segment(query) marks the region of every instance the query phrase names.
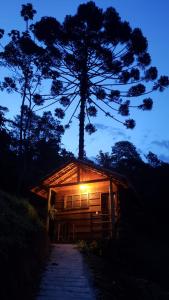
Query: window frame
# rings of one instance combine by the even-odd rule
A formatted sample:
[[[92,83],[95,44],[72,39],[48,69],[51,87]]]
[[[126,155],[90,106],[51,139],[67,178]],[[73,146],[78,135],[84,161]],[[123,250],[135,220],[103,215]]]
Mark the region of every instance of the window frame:
[[[64,210],[69,210],[84,209],[88,209],[89,207],[89,193],[81,193],[83,194],[79,194],[65,195],[64,198]],[[75,202],[75,200],[73,198],[73,197],[77,197],[78,195],[79,199],[80,200],[76,200],[76,201],[80,201],[80,206],[74,206],[73,204],[74,201]],[[81,198],[85,195],[87,195],[87,199],[84,199],[88,201],[87,202],[86,204],[88,205],[84,206],[86,207],[82,206],[82,199],[83,201],[85,200]],[[67,202],[70,201],[72,202],[71,204],[71,207],[67,207]],[[71,200],[67,198],[70,198],[71,196]]]
[[[101,205],[101,192],[89,192],[91,193],[87,192],[89,193],[73,194],[65,195],[64,198],[64,210],[71,210],[84,209],[88,209],[90,206],[92,200],[99,199],[99,205]],[[80,206],[73,206],[73,198],[74,197],[76,196],[79,196]],[[82,200],[83,195],[87,195],[87,205],[83,207],[82,204],[82,202],[83,198]],[[71,204],[71,207],[67,207],[67,202],[70,201],[72,202]],[[90,196],[95,194],[96,196],[97,194],[97,197],[93,196],[93,197]],[[68,198],[71,198],[71,200],[69,199],[68,201]]]

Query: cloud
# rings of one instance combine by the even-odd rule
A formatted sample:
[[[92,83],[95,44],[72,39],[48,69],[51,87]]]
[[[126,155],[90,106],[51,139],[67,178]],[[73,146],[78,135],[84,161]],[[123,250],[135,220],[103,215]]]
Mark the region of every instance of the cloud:
[[[148,134],[144,134],[143,137],[145,139],[147,139],[149,137]]]
[[[107,130],[112,126],[107,126],[103,124],[99,123],[96,123],[95,125],[97,129],[106,130]]]
[[[119,128],[106,125],[100,123],[96,123],[95,125],[97,129],[102,130],[106,130],[108,133],[109,134],[114,137],[112,138],[115,139],[119,136],[123,137],[125,139],[129,138],[127,139],[131,138],[129,137],[125,134],[124,130]]]
[[[161,154],[157,157],[162,161],[168,163],[169,163],[169,156],[162,154]]]
[[[151,143],[160,147],[162,147],[168,150],[169,150],[169,140],[164,140],[160,141],[154,140],[156,141],[152,141]]]

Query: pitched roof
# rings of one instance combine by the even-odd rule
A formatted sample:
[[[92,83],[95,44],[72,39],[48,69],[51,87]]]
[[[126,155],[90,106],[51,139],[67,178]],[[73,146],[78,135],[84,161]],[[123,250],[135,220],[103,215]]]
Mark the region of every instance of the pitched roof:
[[[47,196],[47,191],[49,187],[54,187],[66,184],[68,182],[70,183],[68,184],[78,183],[77,176],[78,169],[79,167],[83,169],[84,168],[90,172],[91,172],[96,175],[96,180],[98,179],[111,180],[111,179],[118,184],[122,185],[122,186],[126,187],[129,185],[126,177],[110,170],[108,169],[103,168],[95,164],[84,160],[74,159],[70,159],[70,160],[56,169],[51,172],[43,178],[41,180],[39,185],[32,188],[31,191],[38,194],[41,194],[41,196],[46,198]],[[78,181],[83,181],[83,179]]]

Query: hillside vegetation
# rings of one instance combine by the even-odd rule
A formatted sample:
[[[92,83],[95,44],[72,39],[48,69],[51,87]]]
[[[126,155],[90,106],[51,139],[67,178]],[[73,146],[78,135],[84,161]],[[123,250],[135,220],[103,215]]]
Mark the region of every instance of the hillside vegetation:
[[[0,297],[1,300],[12,299],[14,294],[16,299],[21,299],[28,300],[32,299],[37,283],[40,268],[47,251],[47,238],[45,232],[44,227],[40,221],[35,210],[26,200],[17,198],[1,191],[0,192],[0,267],[0,276],[1,280]]]

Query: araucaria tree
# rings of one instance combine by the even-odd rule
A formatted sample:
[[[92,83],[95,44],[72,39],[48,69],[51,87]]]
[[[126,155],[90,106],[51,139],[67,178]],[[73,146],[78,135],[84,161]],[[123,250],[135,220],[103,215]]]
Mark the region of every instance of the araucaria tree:
[[[54,17],[44,17],[34,25],[33,31],[37,39],[44,44],[50,53],[54,61],[55,51],[57,59],[59,51],[61,58],[61,65],[57,67],[53,65],[54,70],[58,71],[57,76],[53,81],[52,88],[52,94],[58,97],[58,101],[65,109],[56,108],[55,112],[57,117],[63,118],[66,111],[72,103],[76,103],[74,110],[69,122],[65,127],[69,127],[73,117],[79,111],[79,158],[83,160],[84,154],[84,129],[90,134],[96,130],[89,117],[95,117],[100,109],[106,116],[121,123],[128,128],[134,128],[135,124],[134,120],[128,117],[130,113],[130,108],[137,108],[141,110],[151,110],[154,101],[148,95],[154,91],[163,91],[169,84],[169,78],[165,76],[158,77],[157,67],[151,66],[151,58],[148,52],[148,43],[146,39],[139,28],[132,29],[127,21],[122,21],[119,15],[114,8],[110,7],[104,11],[96,6],[94,2],[91,1],[86,4],[79,5],[77,12],[74,16],[67,15],[62,25]],[[121,116],[128,118],[124,120]]]
[[[128,128],[134,128],[135,122],[130,116],[130,108],[134,108],[142,110],[151,110],[154,101],[148,95],[154,91],[163,91],[169,84],[169,80],[168,76],[158,76],[157,68],[151,65],[151,58],[148,52],[148,44],[146,39],[139,28],[132,29],[127,21],[122,21],[119,15],[114,8],[110,7],[104,11],[96,6],[94,2],[91,1],[79,6],[77,12],[74,16],[67,15],[62,25],[54,17],[43,17],[40,21],[29,27],[27,22],[32,19],[35,12],[31,4],[23,5],[21,14],[26,22],[26,32],[20,37],[16,31],[11,32],[12,40],[1,55],[1,59],[4,59],[7,64],[22,72],[23,81],[16,80],[13,82],[12,78],[6,78],[0,88],[14,89],[19,92],[16,86],[16,82],[22,83],[22,107],[24,108],[26,99],[33,110],[35,104],[42,105],[43,109],[52,104],[58,104],[55,108],[55,113],[56,117],[63,119],[67,110],[71,110],[71,116],[65,128],[69,127],[73,117],[79,118],[79,158],[84,159],[84,130],[91,134],[97,130],[90,120],[97,115],[98,110],[101,110],[104,115],[116,121],[121,123]],[[51,86],[50,92],[43,94],[39,92],[43,79],[47,79]],[[22,141],[22,109],[21,112],[21,124],[20,133]],[[46,106],[44,101],[49,100]],[[37,44],[35,40],[32,36],[36,37]]]

